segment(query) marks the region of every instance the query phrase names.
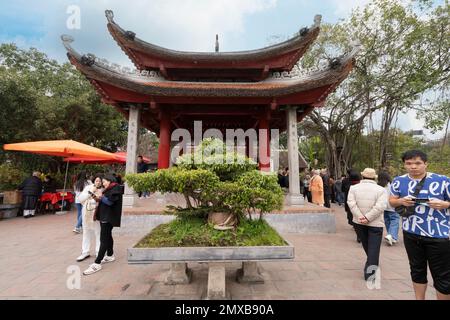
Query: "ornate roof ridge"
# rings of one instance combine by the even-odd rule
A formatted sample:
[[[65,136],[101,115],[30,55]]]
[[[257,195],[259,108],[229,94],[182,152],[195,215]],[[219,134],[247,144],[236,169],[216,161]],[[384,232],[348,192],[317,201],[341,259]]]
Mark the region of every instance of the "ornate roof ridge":
[[[329,59],[324,59],[320,60],[318,65],[312,68],[303,68],[297,63],[290,72],[272,72],[271,75],[264,81],[269,81],[290,80],[299,79],[303,77],[321,73],[329,70],[334,69],[345,63],[350,59],[354,59],[361,49],[361,43],[357,40],[353,40],[351,44],[351,49],[349,52],[345,53],[340,56]]]
[[[166,80],[159,72],[155,71],[141,70],[134,68],[127,67],[110,61],[104,58],[100,58],[93,54],[89,53],[83,55],[77,52],[71,45],[72,42],[74,42],[74,38],[68,35],[62,35],[61,39],[68,53],[76,59],[82,64],[90,67],[94,65],[101,68],[105,69],[109,71],[124,75],[135,77],[142,77],[142,78],[166,81]]]
[[[127,40],[136,43],[137,45],[145,47],[171,55],[190,56],[195,56],[196,58],[219,57],[225,58],[228,56],[235,57],[240,55],[243,56],[247,56],[250,58],[255,54],[284,48],[293,43],[307,37],[320,29],[322,19],[322,15],[315,15],[313,24],[309,27],[301,28],[294,36],[287,40],[279,43],[258,49],[240,51],[224,52],[199,52],[181,51],[165,48],[145,41],[138,38],[135,32],[125,30],[118,24],[114,21],[114,12],[111,10],[106,10],[105,15],[110,25],[124,35]],[[119,43],[118,39],[116,39],[116,35],[111,31],[112,35],[121,47],[123,44]],[[128,55],[127,50],[124,50]]]
[[[93,54],[89,53],[83,55],[77,52],[71,45],[74,41],[73,37],[66,35],[62,35],[61,38],[68,54],[72,56],[82,64],[90,67],[95,66],[120,75],[133,78],[137,80],[180,83],[203,83],[228,84],[232,83],[237,84],[245,84],[254,85],[256,82],[232,82],[186,81],[170,81],[164,78],[160,72],[155,71],[141,70],[124,66],[111,62],[104,58],[99,58]],[[323,72],[327,72],[346,64],[349,60],[354,59],[360,48],[359,43],[354,43],[350,52],[339,57],[322,61],[318,67],[309,69],[301,69],[297,64],[291,72],[273,72],[271,76],[265,80],[260,82],[265,84],[273,82],[288,81],[305,81],[321,76]]]

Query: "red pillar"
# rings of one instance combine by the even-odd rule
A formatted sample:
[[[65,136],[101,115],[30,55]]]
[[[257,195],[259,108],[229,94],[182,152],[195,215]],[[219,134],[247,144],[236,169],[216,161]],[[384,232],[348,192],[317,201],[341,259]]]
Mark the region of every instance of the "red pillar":
[[[160,122],[160,133],[159,137],[160,141],[158,155],[158,169],[166,169],[170,167],[170,138],[171,134],[170,130],[171,128],[170,115],[166,112],[162,112]]]
[[[264,116],[265,117],[261,117],[259,124],[259,146],[258,150],[259,154],[259,169],[266,172],[270,171],[270,155],[271,157],[270,148],[270,134],[269,123],[268,119]]]

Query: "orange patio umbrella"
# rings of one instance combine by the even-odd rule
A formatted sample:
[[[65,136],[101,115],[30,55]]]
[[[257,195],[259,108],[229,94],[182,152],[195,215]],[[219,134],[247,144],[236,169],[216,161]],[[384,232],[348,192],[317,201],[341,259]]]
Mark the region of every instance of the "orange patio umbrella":
[[[10,144],[4,144],[4,150],[11,151],[20,151],[32,153],[49,155],[53,156],[85,158],[94,157],[98,159],[109,160],[115,160],[115,155],[97,148],[78,142],[71,140],[55,140],[51,141],[45,141],[29,142]]]
[[[71,140],[54,140],[52,141],[43,141],[29,142],[10,144],[5,144],[3,148],[7,151],[19,151],[31,153],[48,155],[52,156],[85,158],[94,157],[98,159],[109,160],[113,160],[117,157],[113,154],[91,146]],[[65,192],[68,172],[69,161],[67,161],[66,171],[64,185],[64,190]]]
[[[118,163],[125,164],[127,160],[127,153],[125,152],[117,152],[115,153],[114,154],[115,158],[114,160],[108,159],[103,159],[96,157],[69,157],[64,159],[64,161],[69,161],[72,163],[96,164],[107,164]],[[143,158],[145,159],[143,159],[145,163],[150,163],[150,159],[146,157]]]

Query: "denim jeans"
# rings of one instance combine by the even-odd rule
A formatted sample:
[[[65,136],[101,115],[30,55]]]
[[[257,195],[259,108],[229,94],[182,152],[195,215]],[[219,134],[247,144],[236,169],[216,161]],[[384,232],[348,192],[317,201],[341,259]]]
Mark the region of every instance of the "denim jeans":
[[[336,200],[339,204],[340,205],[344,203],[345,201],[345,194],[341,192],[337,192],[336,195]]]
[[[82,204],[78,203],[76,203],[77,213],[77,221],[76,228],[81,228],[82,226]]]
[[[391,235],[396,241],[398,241],[398,237],[400,220],[400,216],[398,213],[391,211],[384,211],[384,217],[387,233]]]

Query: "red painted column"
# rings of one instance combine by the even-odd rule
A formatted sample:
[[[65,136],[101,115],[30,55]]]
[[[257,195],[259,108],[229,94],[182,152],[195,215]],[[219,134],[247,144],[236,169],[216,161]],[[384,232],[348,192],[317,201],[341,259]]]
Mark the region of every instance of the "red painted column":
[[[160,133],[159,137],[160,141],[158,155],[158,169],[166,169],[170,167],[170,150],[171,126],[170,115],[166,112],[161,112],[160,127]]]
[[[258,150],[259,154],[259,167],[260,171],[264,171],[266,172],[270,171],[270,155],[271,157],[270,148],[270,136],[269,121],[264,115],[260,120],[259,125],[259,146]]]

